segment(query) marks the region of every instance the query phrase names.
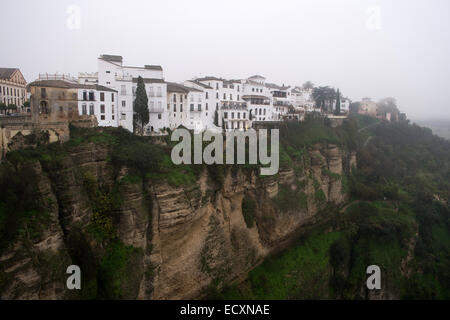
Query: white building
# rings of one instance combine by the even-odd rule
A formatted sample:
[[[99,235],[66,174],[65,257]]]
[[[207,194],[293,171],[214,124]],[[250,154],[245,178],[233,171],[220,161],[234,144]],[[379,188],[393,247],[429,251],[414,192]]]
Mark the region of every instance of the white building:
[[[227,80],[220,78],[210,76],[196,79],[195,82],[197,82],[207,86],[208,98],[208,103],[213,106],[214,110],[210,121],[213,121],[212,129],[217,130],[224,125],[226,130],[239,129],[244,130],[252,126],[249,117],[249,113],[246,102],[243,98],[244,86],[241,80]],[[214,123],[215,113],[216,109],[218,113],[218,127]]]
[[[167,84],[168,108],[168,126],[172,130],[180,126],[183,126],[195,132],[203,131],[207,129],[207,122],[206,120],[210,113],[206,108],[204,94],[202,90],[180,84],[168,82]]]
[[[279,86],[275,84],[270,83],[266,83],[266,87],[269,88],[270,92],[272,96],[273,109],[272,120],[279,121],[290,112],[294,105],[293,97],[291,95],[291,87],[282,85],[283,86]]]
[[[137,79],[140,75],[144,80],[149,101],[150,118],[150,122],[146,129],[147,131],[158,130],[161,128],[156,120],[161,120],[162,115],[162,111],[167,104],[167,92],[163,77],[163,71],[161,66],[147,65],[141,67],[123,66],[123,57],[112,55],[101,55],[98,59],[98,71],[95,73],[79,73],[79,84],[90,83],[96,83],[103,86],[114,89],[118,92],[117,106],[118,110],[119,125],[133,132],[133,106],[135,95],[135,91],[137,84]],[[155,125],[151,124],[156,121]]]
[[[271,121],[278,120],[278,116],[274,111],[272,101],[272,96],[270,90],[265,85],[265,78],[256,74],[255,76],[249,77],[244,83],[244,92],[242,96],[243,100],[247,102],[247,106],[250,114],[250,120],[255,121]]]
[[[216,98],[216,91],[213,87],[209,85],[196,80],[188,80],[183,83],[187,87],[196,89],[204,93],[202,94],[204,102],[204,112],[201,112],[202,130],[209,130],[217,132],[222,130],[221,125],[220,113],[219,104]],[[215,123],[216,111],[217,113],[217,124]]]
[[[78,94],[78,113],[81,115],[95,115],[99,126],[106,126],[119,127],[119,117],[117,105],[118,98],[117,91],[97,84],[78,84],[77,88]]]

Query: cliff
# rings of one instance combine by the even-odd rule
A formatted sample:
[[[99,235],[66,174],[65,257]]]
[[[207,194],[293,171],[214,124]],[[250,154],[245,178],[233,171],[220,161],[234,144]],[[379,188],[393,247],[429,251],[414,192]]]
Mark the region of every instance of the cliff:
[[[75,298],[182,299],[200,298],[208,287],[243,280],[248,272],[257,265],[269,254],[281,249],[301,231],[303,226],[317,222],[318,212],[329,204],[343,204],[348,197],[346,189],[346,172],[356,164],[355,153],[345,152],[335,144],[320,143],[310,147],[304,156],[290,167],[281,168],[278,175],[270,177],[260,177],[256,170],[227,167],[220,178],[207,168],[200,169],[195,183],[177,185],[166,180],[148,177],[139,178],[130,174],[130,169],[125,166],[118,168],[111,161],[111,145],[91,142],[73,146],[55,160],[44,159],[26,162],[15,168],[11,166],[10,171],[22,172],[26,169],[32,185],[36,186],[36,198],[45,212],[25,220],[25,227],[20,229],[20,235],[0,251],[0,299],[52,299]],[[65,290],[66,269],[71,264],[80,265],[82,272],[82,293]]]

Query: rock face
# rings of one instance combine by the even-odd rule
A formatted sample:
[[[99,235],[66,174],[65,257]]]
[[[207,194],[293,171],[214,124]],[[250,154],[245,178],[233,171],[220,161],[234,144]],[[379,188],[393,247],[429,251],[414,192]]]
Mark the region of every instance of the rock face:
[[[239,281],[271,252],[278,250],[306,224],[315,223],[317,212],[325,207],[327,203],[340,204],[346,200],[345,183],[345,172],[355,164],[355,154],[346,154],[335,145],[318,145],[311,148],[302,163],[296,163],[294,168],[282,168],[278,175],[262,178],[257,172],[234,169],[227,170],[222,181],[216,181],[205,169],[199,176],[196,184],[189,186],[174,186],[162,180],[121,183],[121,205],[116,209],[114,223],[117,236],[123,244],[137,248],[142,252],[135,262],[137,266],[122,297],[132,299],[191,299],[200,298],[209,286]],[[59,299],[71,297],[65,288],[65,270],[76,258],[72,251],[71,241],[80,230],[97,267],[105,253],[103,244],[90,235],[87,227],[95,216],[95,209],[84,186],[83,176],[92,176],[100,190],[110,191],[127,175],[127,167],[117,171],[108,161],[108,148],[91,143],[77,147],[61,161],[57,167],[42,168],[39,163],[35,163],[35,171],[39,178],[39,194],[47,201],[51,219],[47,229],[39,238],[27,243],[16,242],[0,255],[0,269],[3,279],[0,283],[0,298],[5,299]],[[242,209],[244,200],[254,204],[254,209],[250,212],[251,222],[247,222]],[[51,264],[55,271],[45,267],[41,255],[59,262]]]

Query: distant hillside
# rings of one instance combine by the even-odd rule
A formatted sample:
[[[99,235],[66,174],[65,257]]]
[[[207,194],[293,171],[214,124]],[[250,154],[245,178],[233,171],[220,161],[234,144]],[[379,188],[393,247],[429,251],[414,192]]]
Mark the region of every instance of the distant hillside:
[[[430,119],[426,120],[422,120],[414,121],[418,124],[425,127],[430,128],[433,132],[435,134],[442,137],[447,139],[450,140],[450,119]]]

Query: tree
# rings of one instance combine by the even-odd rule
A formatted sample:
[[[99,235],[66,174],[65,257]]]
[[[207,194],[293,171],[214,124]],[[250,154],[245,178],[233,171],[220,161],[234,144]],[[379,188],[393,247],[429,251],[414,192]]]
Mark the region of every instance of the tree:
[[[314,101],[315,99],[316,106],[320,107],[323,111],[328,111],[333,105],[336,98],[336,93],[334,89],[327,86],[325,87],[315,87],[312,94]]]
[[[341,98],[339,89],[337,89],[336,100],[336,105],[335,112],[336,114],[340,114],[341,110]]]
[[[350,104],[349,109],[350,114],[357,114],[359,110],[360,106],[360,102],[354,102]]]
[[[218,112],[219,111],[215,110],[214,119],[214,124],[217,126],[219,126],[219,121]]]
[[[302,85],[303,89],[307,90],[308,89],[312,89],[314,88],[314,84],[310,81],[307,81]]]
[[[401,113],[398,109],[396,99],[391,97],[387,97],[389,98],[384,98],[380,100],[377,104],[377,112],[381,115],[386,115],[386,113],[391,113],[392,115]]]
[[[145,125],[149,123],[148,97],[146,93],[145,86],[143,79],[140,75],[138,78],[136,93],[136,97],[134,103],[134,119],[135,125],[138,125],[142,136],[143,134]]]

